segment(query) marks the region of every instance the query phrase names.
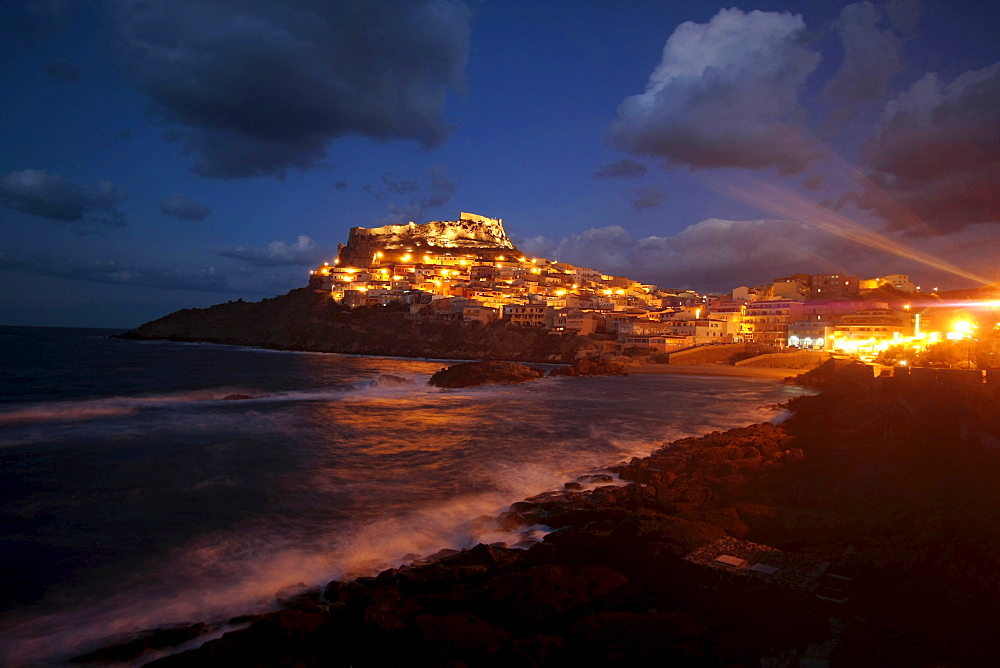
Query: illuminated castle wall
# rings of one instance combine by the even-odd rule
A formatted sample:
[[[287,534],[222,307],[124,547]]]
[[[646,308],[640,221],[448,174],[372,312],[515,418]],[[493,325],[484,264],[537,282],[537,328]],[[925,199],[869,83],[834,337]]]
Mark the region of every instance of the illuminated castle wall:
[[[369,266],[380,259],[384,262],[401,260],[403,256],[410,253],[459,254],[471,254],[487,258],[498,255],[517,253],[516,249],[505,233],[501,219],[462,212],[458,221],[435,221],[424,224],[389,225],[376,228],[351,227],[348,243],[340,249],[338,257],[340,266]]]

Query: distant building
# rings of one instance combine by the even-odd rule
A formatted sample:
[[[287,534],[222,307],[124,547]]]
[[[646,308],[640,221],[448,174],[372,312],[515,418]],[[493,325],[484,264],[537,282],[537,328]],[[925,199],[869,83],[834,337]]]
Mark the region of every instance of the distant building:
[[[548,327],[552,325],[554,310],[544,305],[524,304],[511,304],[503,307],[504,319],[510,322],[513,326],[530,327]]]
[[[885,276],[862,280],[860,286],[864,290],[874,290],[886,285],[902,292],[912,293],[916,291],[917,287],[911,281],[909,275],[897,274],[891,274]]]
[[[852,276],[841,273],[810,275],[809,280],[809,297],[813,299],[841,299],[856,297],[860,294],[860,279],[856,276]]]
[[[803,308],[804,304],[800,301],[783,300],[749,302],[746,306],[742,322],[740,336],[746,342],[783,346],[787,345],[789,324],[802,319]]]

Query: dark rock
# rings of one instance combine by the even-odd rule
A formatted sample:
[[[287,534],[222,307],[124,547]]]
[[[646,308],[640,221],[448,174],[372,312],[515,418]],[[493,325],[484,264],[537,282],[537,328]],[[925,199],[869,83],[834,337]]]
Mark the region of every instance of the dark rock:
[[[317,587],[311,587],[300,582],[300,583],[286,587],[278,591],[275,595],[277,601],[283,608],[314,609],[318,609],[321,603],[320,598],[320,589]]]
[[[413,380],[389,374],[382,374],[370,381],[369,386],[377,388],[412,386],[416,384]]]
[[[614,483],[614,477],[607,474],[587,474],[576,477],[576,481],[587,484],[606,483]]]
[[[504,608],[520,622],[528,624],[547,621],[585,607],[625,584],[629,580],[624,574],[603,566],[588,564],[578,566],[558,564],[547,564],[528,568],[520,572],[497,576],[489,584],[491,599],[495,604]]]
[[[475,386],[486,384],[514,384],[538,378],[544,376],[543,372],[523,364],[511,362],[468,362],[454,365],[436,372],[429,380],[430,385],[443,388],[457,388]]]
[[[449,613],[441,615],[420,615],[415,618],[414,622],[430,652],[431,656],[453,659],[458,656],[495,655],[509,639],[510,635],[506,630],[469,613]]]
[[[638,662],[650,662],[655,665],[689,665],[703,656],[700,625],[692,616],[677,612],[661,612],[639,613],[608,611],[585,617],[573,625],[570,638],[573,642],[573,660],[589,665],[634,665]]]
[[[177,646],[204,634],[208,629],[206,624],[200,623],[184,626],[178,626],[144,631],[131,640],[99,649],[72,659],[73,663],[112,663],[132,661],[151,650]]]

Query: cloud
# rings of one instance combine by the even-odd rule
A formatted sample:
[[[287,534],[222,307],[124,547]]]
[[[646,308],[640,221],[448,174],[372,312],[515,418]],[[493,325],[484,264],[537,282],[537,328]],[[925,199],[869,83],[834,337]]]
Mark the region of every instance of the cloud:
[[[314,266],[336,254],[321,247],[309,236],[299,235],[295,244],[287,244],[282,241],[271,242],[266,248],[260,249],[240,247],[214,251],[217,256],[234,258],[242,260],[259,267],[300,266]]]
[[[875,275],[889,273],[883,256],[796,221],[763,219],[740,221],[712,218],[697,223],[670,237],[654,236],[635,239],[620,225],[591,229],[556,240],[539,237],[517,240],[517,247],[527,254],[555,259],[597,269],[608,274],[621,275],[666,287],[685,287],[710,291],[727,291],[741,285],[758,285],[795,272],[820,273],[836,271],[863,271],[867,268]],[[889,269],[901,266],[890,262]]]
[[[347,181],[340,180],[334,183],[334,188],[337,190],[346,190],[350,187]]]
[[[594,174],[596,178],[635,177],[640,177],[646,174],[648,168],[643,164],[630,159],[623,159],[618,161],[605,165],[595,170]]]
[[[656,208],[662,204],[666,197],[662,191],[654,187],[646,187],[635,192],[631,202],[632,207],[639,210],[643,209]]]
[[[62,256],[38,254],[22,254],[0,251],[0,269],[23,271],[31,275],[81,280],[114,285],[124,285],[205,292],[225,292],[233,290],[230,284],[231,274],[217,271],[214,267],[203,269],[168,269],[109,261],[80,261]]]
[[[878,25],[880,17],[874,5],[869,2],[860,2],[844,7],[833,27],[841,39],[843,47],[843,60],[839,70],[824,88],[823,95],[841,109],[842,116],[850,107],[883,99],[889,79],[901,69],[902,63],[899,54],[901,42],[890,30],[879,30]]]
[[[393,176],[391,172],[387,172],[382,175],[381,180],[387,193],[396,194],[410,194],[419,191],[421,187],[419,182],[412,180],[398,180]]]
[[[875,131],[864,147],[861,160],[869,179],[854,197],[859,206],[875,211],[888,222],[890,229],[905,229],[915,234],[954,232],[974,223],[1000,223],[1000,144],[996,139],[1000,130],[1000,66],[999,62],[985,68],[964,73],[950,82],[943,82],[934,72],[926,75],[885,106]]]
[[[188,198],[182,194],[175,194],[159,202],[157,206],[163,214],[182,220],[197,221],[203,220],[211,214],[211,209],[202,203]]]
[[[0,204],[6,208],[60,221],[87,221],[118,227],[125,226],[124,214],[117,209],[117,205],[124,198],[110,181],[102,180],[93,186],[79,186],[68,181],[58,174],[50,173],[45,170],[26,169],[12,172],[0,178]]]
[[[385,190],[373,193],[379,200],[386,199],[391,195],[412,195],[407,203],[389,202],[389,214],[376,221],[376,225],[392,224],[413,221],[423,221],[429,209],[441,206],[449,202],[457,189],[457,183],[448,176],[445,167],[439,164],[432,164],[426,171],[421,180],[398,181],[388,173],[381,178],[386,186]]]
[[[805,80],[819,62],[819,54],[805,44],[805,25],[800,15],[755,11],[747,13],[735,8],[722,10],[706,24],[682,23],[664,45],[662,59],[650,77],[645,92],[626,99],[619,107],[617,120],[611,126],[609,140],[614,147],[634,154],[661,157],[670,165],[686,165],[692,168],[734,167],[756,169],[772,167],[785,174],[798,173],[821,154],[821,149],[798,128],[800,110],[798,97]]]
[[[449,90],[461,90],[469,46],[471,11],[461,0],[390,0],[386,2],[293,0],[253,3],[243,0],[147,2],[138,0],[109,0],[114,18],[117,49],[129,78],[151,100],[151,112],[170,126],[169,137],[182,143],[185,151],[195,156],[193,171],[206,177],[225,178],[283,175],[290,169],[308,169],[324,160],[330,140],[345,135],[359,135],[378,140],[413,140],[429,148],[442,143],[452,130],[441,115]]]

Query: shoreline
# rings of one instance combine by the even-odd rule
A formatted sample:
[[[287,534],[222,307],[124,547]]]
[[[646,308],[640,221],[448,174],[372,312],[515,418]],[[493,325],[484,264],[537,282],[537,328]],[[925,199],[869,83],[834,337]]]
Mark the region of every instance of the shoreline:
[[[1000,401],[1000,392],[994,387],[890,382],[844,372],[818,394],[792,399],[790,418],[778,425],[765,423],[679,440],[613,469],[633,484],[576,491],[573,485],[515,503],[496,520],[511,529],[543,524],[554,530],[527,550],[484,544],[349,582],[336,581],[284,603],[284,609],[252,619],[249,627],[153,663],[163,666],[204,665],[209,662],[318,662],[326,665],[485,664],[557,665],[671,659],[681,665],[707,666],[811,656],[824,665],[853,665],[862,660],[901,665],[985,665],[999,656],[990,639],[1000,586],[990,554],[1000,553],[1000,537],[990,530],[1000,518],[1000,495],[993,482],[1000,473],[1000,451],[991,407]],[[730,555],[730,563],[758,562],[768,567],[752,572],[715,560],[715,551]]]
[[[751,378],[765,378],[779,380],[797,376],[807,369],[799,369],[768,367],[735,366],[722,364],[685,365],[657,364],[646,364],[629,368],[626,373],[633,374],[664,374],[725,376]]]

